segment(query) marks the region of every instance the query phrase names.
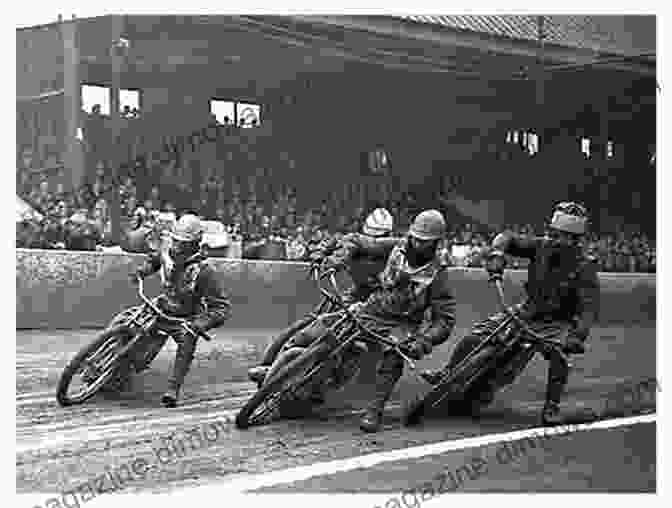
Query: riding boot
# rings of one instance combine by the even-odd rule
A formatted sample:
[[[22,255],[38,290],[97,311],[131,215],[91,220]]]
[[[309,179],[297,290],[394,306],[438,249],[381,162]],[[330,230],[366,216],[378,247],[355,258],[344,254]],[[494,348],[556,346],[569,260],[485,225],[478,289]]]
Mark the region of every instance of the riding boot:
[[[558,355],[553,355],[549,360],[550,364],[549,368],[547,381],[546,400],[542,413],[542,425],[550,426],[564,423],[564,419],[560,413],[560,400],[564,392],[568,379],[569,367],[566,361]]]
[[[163,395],[162,400],[163,405],[167,407],[176,407],[178,401],[181,388],[193,360],[196,346],[196,339],[192,336],[184,336],[179,340],[172,374],[169,379],[168,384],[168,391]]]
[[[378,373],[378,377],[376,381],[375,392],[374,398],[371,402],[365,409],[364,413],[360,420],[360,428],[366,432],[378,432],[382,424],[383,415],[385,404],[389,399],[396,384],[400,378],[403,372],[403,360],[395,353],[389,352],[384,354]]]

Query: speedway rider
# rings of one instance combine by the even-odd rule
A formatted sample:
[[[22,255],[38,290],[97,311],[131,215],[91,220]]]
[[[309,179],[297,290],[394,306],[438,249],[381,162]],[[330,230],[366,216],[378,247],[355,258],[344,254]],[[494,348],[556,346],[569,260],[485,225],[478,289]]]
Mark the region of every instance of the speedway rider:
[[[204,331],[221,326],[230,316],[230,300],[221,287],[213,268],[206,262],[206,258],[201,249],[203,232],[200,220],[196,215],[184,214],[174,225],[168,236],[169,241],[167,246],[149,254],[146,262],[130,275],[133,282],[160,271],[164,293],[158,298],[157,302],[162,311],[171,316],[189,319],[191,329]],[[198,337],[188,333],[178,325],[171,323],[160,323],[161,330],[171,335],[178,345],[173,370],[168,382],[168,389],[162,397],[162,404],[167,407],[176,407],[184,380],[193,360]],[[166,341],[165,335],[148,342],[154,350],[148,356],[153,359]],[[148,362],[140,368],[148,368]]]
[[[596,319],[599,302],[599,285],[596,259],[582,252],[581,240],[587,230],[588,214],[582,205],[570,202],[556,204],[545,237],[536,237],[503,232],[496,236],[486,260],[486,268],[492,278],[501,278],[505,264],[505,254],[529,259],[528,278],[525,286],[527,297],[518,307],[529,326],[535,331],[547,333],[553,331],[560,332],[569,325],[569,331],[564,342],[564,355],[552,349],[543,354],[550,364],[548,373],[545,405],[542,412],[542,424],[551,425],[562,423],[559,407],[560,400],[568,381],[569,367],[565,354],[579,354],[585,351],[584,344]],[[507,315],[499,313],[475,325],[469,334],[457,346],[448,365],[442,371],[422,373],[425,380],[434,384],[496,328]],[[481,401],[490,402],[494,396],[494,392],[481,394]]]
[[[406,352],[415,359],[420,359],[431,352],[433,348],[447,340],[451,333],[455,322],[455,302],[449,285],[448,272],[439,254],[439,243],[445,235],[446,224],[442,214],[436,210],[426,210],[415,217],[407,236],[399,240],[390,254],[380,278],[380,287],[370,293],[365,301],[351,304],[350,309],[366,327],[378,334],[389,335],[392,330],[400,326],[412,332],[404,344]],[[377,373],[374,399],[368,404],[360,421],[360,428],[366,432],[377,432],[381,427],[384,407],[403,371],[403,359],[393,350],[381,345],[382,357]],[[289,340],[283,352],[295,348],[304,348],[324,334],[330,323],[319,319]],[[282,354],[271,368],[273,373],[285,363]]]
[[[392,249],[398,242],[399,238],[391,237],[395,220],[389,211],[383,208],[376,208],[368,215],[362,228],[362,233],[349,233],[339,240],[330,240],[320,243],[310,256],[313,267],[326,266],[347,270],[354,285],[344,298],[350,303],[364,301],[379,284],[378,276],[384,268],[388,256]],[[314,318],[310,315],[297,321],[284,330],[268,347],[260,364],[250,369],[248,373],[250,379],[261,386],[269,369],[285,342],[299,330],[309,324]]]

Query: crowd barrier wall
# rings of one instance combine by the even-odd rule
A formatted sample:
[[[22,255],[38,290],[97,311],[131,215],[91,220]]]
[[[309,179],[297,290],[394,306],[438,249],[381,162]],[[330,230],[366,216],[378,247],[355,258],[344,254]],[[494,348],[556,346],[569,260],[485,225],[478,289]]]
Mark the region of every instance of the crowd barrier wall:
[[[17,328],[73,329],[105,326],[115,313],[140,302],[136,287],[131,284],[127,275],[143,262],[146,256],[137,254],[16,249],[17,311]],[[233,315],[227,325],[234,328],[274,329],[283,326],[309,311],[317,303],[318,294],[312,282],[308,280],[306,265],[287,262],[246,261],[212,257],[209,261],[216,270],[232,301]],[[147,277],[145,290],[147,295],[157,295],[160,290],[160,276]]]
[[[128,278],[128,274],[143,261],[144,256],[133,254],[16,249],[17,311],[17,328],[73,329],[104,326],[115,313],[140,301]],[[307,276],[307,265],[303,263],[268,261],[255,261],[212,258],[212,262],[231,297],[233,316],[226,326],[233,328],[278,329],[310,310],[318,300],[318,292]],[[600,273],[601,289],[600,324],[656,323],[656,274],[622,274]],[[454,268],[452,272],[453,287],[458,304],[457,310],[458,326],[465,327],[497,310],[497,298],[482,269]],[[524,271],[509,271],[505,283],[510,302],[516,302],[523,294],[522,284],[527,277]],[[159,293],[159,276],[148,278],[147,294],[154,295]]]

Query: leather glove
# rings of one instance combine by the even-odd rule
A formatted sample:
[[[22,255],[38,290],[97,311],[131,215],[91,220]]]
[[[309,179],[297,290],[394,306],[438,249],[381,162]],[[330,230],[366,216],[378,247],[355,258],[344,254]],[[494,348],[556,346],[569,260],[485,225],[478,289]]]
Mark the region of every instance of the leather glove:
[[[416,360],[420,360],[424,357],[431,353],[433,346],[424,336],[416,336],[409,339],[403,346],[403,350],[412,358]]]
[[[139,279],[143,278],[142,274],[138,271],[135,271],[128,274],[128,277],[132,285],[136,286],[137,284],[138,286]]]
[[[195,319],[189,323],[189,326],[198,336],[199,332],[203,332],[207,331],[209,327],[208,324],[204,319],[197,318]]]
[[[314,265],[319,266],[322,262],[324,258],[321,251],[312,251],[308,256],[308,260],[310,261],[311,265]]]
[[[485,262],[485,267],[488,273],[490,281],[501,280],[505,268],[507,263],[506,261],[505,254],[499,250],[492,250],[486,255]]]

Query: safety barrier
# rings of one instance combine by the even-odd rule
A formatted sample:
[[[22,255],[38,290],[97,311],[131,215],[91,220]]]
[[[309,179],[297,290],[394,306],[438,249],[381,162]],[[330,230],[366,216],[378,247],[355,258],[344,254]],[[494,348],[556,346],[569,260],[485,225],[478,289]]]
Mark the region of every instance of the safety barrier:
[[[104,326],[116,312],[139,302],[135,287],[131,285],[128,276],[144,259],[144,255],[90,252],[16,249],[17,263],[17,328],[71,329]],[[312,282],[308,280],[305,265],[287,262],[245,261],[213,257],[210,262],[217,271],[232,301],[233,315],[227,326],[238,328],[274,329],[282,326],[309,311],[317,300],[317,292]],[[160,291],[159,275],[147,279],[147,294],[154,295]]]
[[[138,298],[126,275],[143,261],[143,255],[90,252],[16,249],[17,307],[17,328],[69,329],[104,326],[115,313],[137,302]],[[233,316],[227,325],[233,328],[277,329],[284,326],[309,310],[317,302],[318,294],[313,284],[307,277],[307,264],[277,261],[247,261],[213,258],[211,262],[229,293],[233,304]],[[601,287],[600,324],[656,323],[656,274],[613,274],[601,273]],[[456,268],[450,273],[457,302],[458,326],[466,326],[496,310],[497,299],[482,269]],[[506,287],[513,302],[522,295],[522,284],[527,276],[524,271],[507,272]],[[148,280],[148,293],[157,294],[160,288],[157,275]]]

